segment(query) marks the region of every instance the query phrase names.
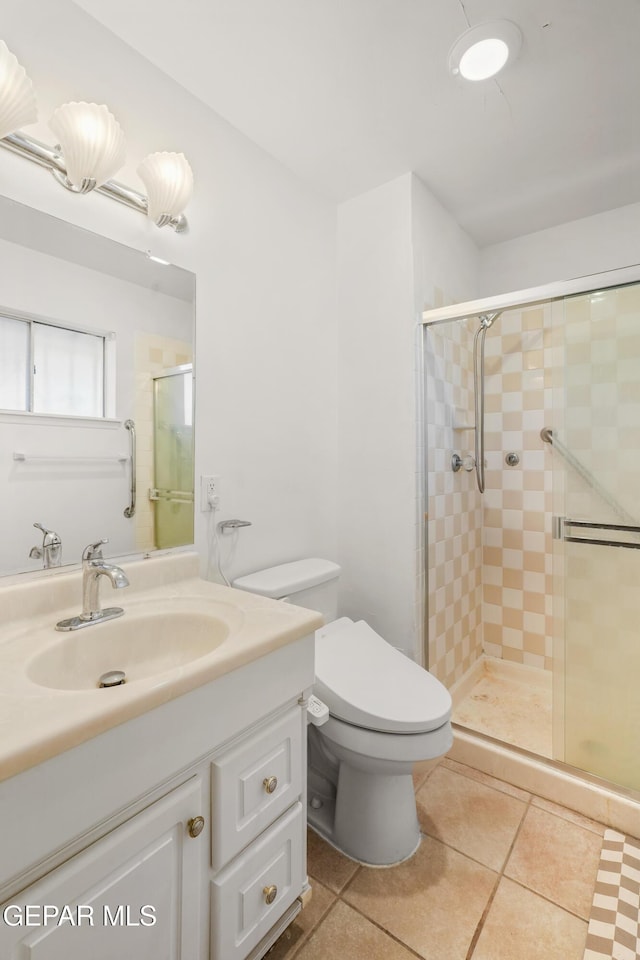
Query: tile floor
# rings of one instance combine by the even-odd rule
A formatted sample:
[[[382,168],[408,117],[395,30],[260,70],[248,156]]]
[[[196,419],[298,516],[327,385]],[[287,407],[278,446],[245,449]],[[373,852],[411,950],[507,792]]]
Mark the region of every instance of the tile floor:
[[[266,955],[272,960],[448,960],[582,960],[605,826],[447,758],[415,773],[417,804],[423,839],[417,853],[406,863],[387,869],[367,868],[349,860],[309,831],[308,868],[313,890],[312,901]]]

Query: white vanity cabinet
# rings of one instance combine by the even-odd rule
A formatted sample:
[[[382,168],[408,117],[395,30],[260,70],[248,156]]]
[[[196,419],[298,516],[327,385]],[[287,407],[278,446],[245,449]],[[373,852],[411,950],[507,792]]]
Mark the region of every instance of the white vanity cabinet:
[[[206,844],[188,836],[185,826],[193,817],[193,810],[203,809],[202,779],[196,775],[179,787],[20,893],[5,906],[0,938],[2,960],[67,960],[78,957],[106,960],[119,957],[164,958],[201,957],[200,879],[205,862]]]
[[[308,887],[306,872],[306,699],[313,681],[313,637],[309,635],[75,747],[0,784],[0,898],[6,919],[0,918],[0,959],[5,960],[216,960],[258,960],[300,908]],[[72,919],[58,925],[52,910],[66,906]],[[45,927],[43,906],[52,907]],[[33,926],[24,926],[30,907]],[[11,925],[22,916],[23,926]]]

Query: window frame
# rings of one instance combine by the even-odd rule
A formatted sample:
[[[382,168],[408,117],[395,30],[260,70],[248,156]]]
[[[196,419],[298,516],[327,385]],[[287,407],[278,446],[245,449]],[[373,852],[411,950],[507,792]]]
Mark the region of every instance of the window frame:
[[[0,415],[6,415],[28,417],[58,418],[64,421],[84,420],[103,421],[116,419],[116,333],[112,331],[78,325],[52,318],[0,306],[0,318],[20,321],[28,324],[28,410],[0,408]],[[88,335],[102,339],[103,344],[102,359],[102,414],[96,417],[80,415],[34,411],[33,407],[34,401],[34,329],[36,325],[60,328],[66,331]]]

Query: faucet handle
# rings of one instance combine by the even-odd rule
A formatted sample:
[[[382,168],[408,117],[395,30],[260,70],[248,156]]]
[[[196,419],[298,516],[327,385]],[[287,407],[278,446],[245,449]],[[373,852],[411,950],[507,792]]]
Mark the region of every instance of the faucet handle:
[[[82,556],[82,561],[90,561],[96,559],[103,559],[102,552],[102,545],[109,542],[107,538],[90,544],[85,547]]]
[[[36,522],[32,525],[41,531],[44,537],[43,542],[43,546],[58,546],[61,542],[59,535],[55,532],[46,528],[41,524]]]

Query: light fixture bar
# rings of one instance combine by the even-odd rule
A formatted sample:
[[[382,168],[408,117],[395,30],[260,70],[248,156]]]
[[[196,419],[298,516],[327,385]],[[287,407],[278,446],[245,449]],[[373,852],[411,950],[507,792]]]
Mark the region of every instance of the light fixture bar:
[[[55,147],[51,147],[21,132],[17,132],[0,139],[1,146],[50,170],[57,181],[72,192],[79,193],[78,189],[70,184],[63,158]],[[108,180],[101,185],[94,188],[96,192],[111,198],[147,216],[148,210],[148,201],[145,195],[115,180]],[[184,214],[163,221],[178,233],[184,233],[188,228],[188,221]]]

